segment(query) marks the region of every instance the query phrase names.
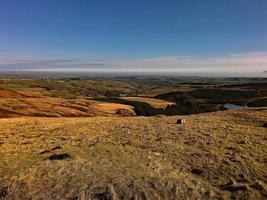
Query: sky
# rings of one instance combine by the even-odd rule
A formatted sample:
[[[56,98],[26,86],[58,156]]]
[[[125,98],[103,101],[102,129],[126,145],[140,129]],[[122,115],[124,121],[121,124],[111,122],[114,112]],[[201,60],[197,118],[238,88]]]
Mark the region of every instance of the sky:
[[[134,0],[13,0],[0,0],[0,71],[53,71],[134,72],[190,72],[239,73],[262,72],[267,70],[267,0],[261,0]]]

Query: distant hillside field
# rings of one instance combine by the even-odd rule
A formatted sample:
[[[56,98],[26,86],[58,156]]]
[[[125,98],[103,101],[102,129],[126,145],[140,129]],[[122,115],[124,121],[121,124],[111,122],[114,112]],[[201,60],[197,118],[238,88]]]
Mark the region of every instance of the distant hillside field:
[[[167,101],[159,99],[152,98],[138,97],[124,97],[123,99],[129,100],[131,101],[144,102],[150,104],[152,107],[157,108],[165,108],[169,105],[173,105],[174,103]]]
[[[111,103],[99,102],[94,100],[78,99],[67,99],[47,97],[38,95],[27,95],[10,90],[2,88],[0,88],[0,118],[17,117],[27,116],[44,117],[85,117],[108,116],[117,116],[124,115],[117,112],[123,109],[127,116],[135,116],[134,108],[132,106],[115,103]]]
[[[79,99],[69,100],[57,98],[7,98],[5,99],[0,99],[0,117],[19,117],[24,116],[47,117],[85,117],[108,116],[117,116],[117,111],[123,109],[121,110],[126,110],[135,115],[135,113],[132,106],[124,105],[123,104],[109,103],[98,102],[93,100],[89,100]]]

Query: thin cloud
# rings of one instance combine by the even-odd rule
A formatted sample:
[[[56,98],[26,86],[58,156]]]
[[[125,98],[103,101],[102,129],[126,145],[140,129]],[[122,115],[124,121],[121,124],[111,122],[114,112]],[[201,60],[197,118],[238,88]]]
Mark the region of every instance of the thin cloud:
[[[0,70],[4,70],[41,71],[106,71],[115,72],[119,71],[124,72],[139,71],[154,72],[152,71],[169,72],[236,72],[240,73],[245,72],[259,72],[267,70],[267,52],[248,52],[250,53],[238,54],[234,54],[226,56],[212,57],[202,57],[180,56],[156,57],[150,58],[128,59],[103,59],[99,60],[83,59],[50,59],[43,60],[25,59],[15,60],[15,58],[3,61],[0,60]]]

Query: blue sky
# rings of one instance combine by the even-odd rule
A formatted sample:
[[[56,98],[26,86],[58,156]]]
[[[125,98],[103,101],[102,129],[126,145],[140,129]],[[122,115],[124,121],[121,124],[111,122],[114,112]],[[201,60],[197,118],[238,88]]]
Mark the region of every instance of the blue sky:
[[[248,71],[267,70],[267,0],[145,0],[55,0],[0,0],[0,70],[47,70],[62,71],[66,70],[73,71],[125,71],[129,70],[164,71],[240,71],[244,70]]]

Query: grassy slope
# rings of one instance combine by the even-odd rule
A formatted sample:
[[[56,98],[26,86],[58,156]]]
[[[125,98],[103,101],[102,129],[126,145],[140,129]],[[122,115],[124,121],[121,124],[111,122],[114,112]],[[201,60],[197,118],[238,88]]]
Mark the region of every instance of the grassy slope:
[[[0,118],[24,116],[53,117],[85,117],[108,116],[117,116],[116,112],[120,109],[128,110],[130,112],[134,114],[133,108],[132,106],[114,103],[107,103],[91,100],[77,99],[69,100],[57,98],[47,98],[43,97],[41,98],[10,98],[0,99]]]
[[[0,188],[9,187],[9,193],[5,199],[79,199],[95,198],[132,199],[210,199],[235,197],[239,199],[258,199],[266,197],[267,171],[266,163],[267,147],[266,141],[267,129],[262,127],[263,122],[267,120],[267,110],[238,110],[185,116],[187,123],[183,125],[176,125],[176,117],[145,117],[121,118],[28,118],[0,119]],[[51,161],[47,159],[51,154],[68,153],[72,158],[59,161]],[[55,146],[59,146],[63,149],[51,150]],[[39,153],[46,150],[50,150],[46,154]]]
[[[138,97],[125,97],[121,99],[125,99],[131,101],[144,102],[149,104],[155,108],[165,108],[169,105],[175,104],[174,103],[167,101],[159,99],[152,98]]]
[[[121,109],[127,110],[134,115],[133,107],[132,106],[115,103],[109,103],[99,102],[94,100],[76,99],[67,99],[47,97],[36,94],[22,94],[8,89],[0,88],[0,118],[26,116],[51,117],[84,117],[107,116],[117,116],[117,111]]]

